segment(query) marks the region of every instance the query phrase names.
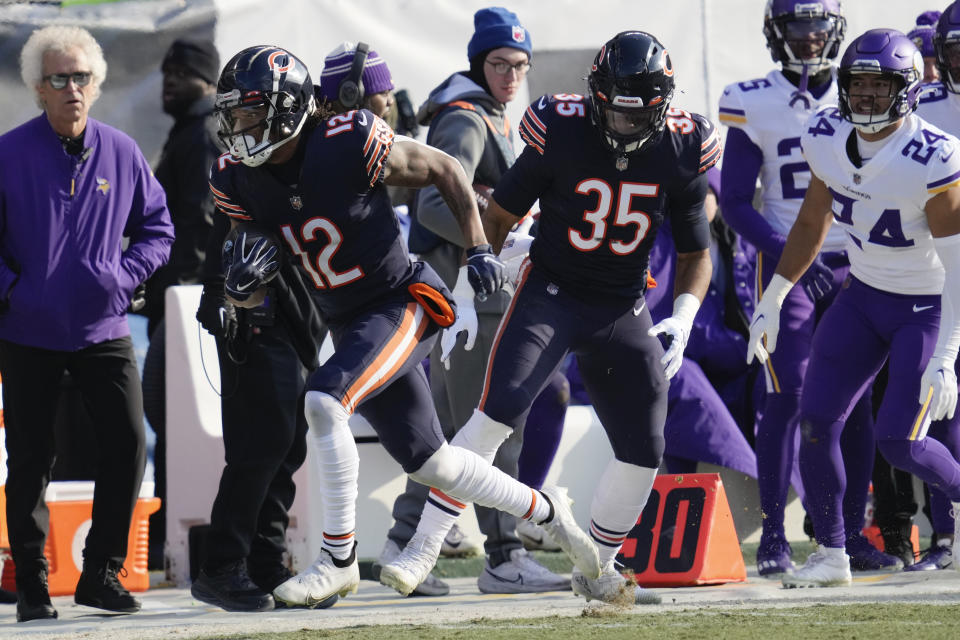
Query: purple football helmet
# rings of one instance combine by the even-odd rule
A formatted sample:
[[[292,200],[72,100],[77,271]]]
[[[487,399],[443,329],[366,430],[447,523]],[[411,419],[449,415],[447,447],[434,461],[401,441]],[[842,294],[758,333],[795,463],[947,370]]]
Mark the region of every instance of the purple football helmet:
[[[933,41],[937,67],[940,73],[941,80],[947,90],[953,93],[960,93],[960,0],[954,2],[944,10],[937,23]]]
[[[785,69],[800,73],[805,69],[811,74],[828,68],[839,53],[847,22],[842,14],[841,0],[768,0],[765,11],[763,30],[772,59]]]
[[[914,111],[917,106],[923,75],[923,59],[917,47],[901,32],[891,29],[873,29],[866,32],[850,43],[841,59],[838,76],[839,108],[841,115],[861,131],[867,133],[874,133]],[[889,81],[889,96],[873,96],[868,89],[859,94],[855,84],[851,91],[851,83],[856,83],[864,80],[863,75],[881,77]],[[858,105],[863,104],[863,95],[871,95],[871,113],[862,113]],[[889,98],[890,104],[878,112],[874,106],[880,98]]]

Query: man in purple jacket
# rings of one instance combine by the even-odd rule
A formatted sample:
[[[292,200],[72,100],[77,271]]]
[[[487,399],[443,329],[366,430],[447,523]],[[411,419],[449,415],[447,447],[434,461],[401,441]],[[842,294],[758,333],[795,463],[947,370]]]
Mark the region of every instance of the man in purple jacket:
[[[75,592],[76,603],[131,614],[141,605],[117,580],[126,556],[129,527],[144,470],[145,457],[142,394],[125,312],[134,289],[168,259],[174,233],[163,193],[133,139],[87,116],[99,93],[107,68],[99,44],[82,28],[54,26],[33,32],[21,52],[21,76],[44,113],[0,137],[0,364],[8,457],[7,520],[18,594],[17,621],[58,617],[49,599],[44,549],[50,518],[44,497],[54,459],[54,419],[61,377],[66,370],[75,378],[92,417],[99,454],[92,521],[83,552],[83,570]]]

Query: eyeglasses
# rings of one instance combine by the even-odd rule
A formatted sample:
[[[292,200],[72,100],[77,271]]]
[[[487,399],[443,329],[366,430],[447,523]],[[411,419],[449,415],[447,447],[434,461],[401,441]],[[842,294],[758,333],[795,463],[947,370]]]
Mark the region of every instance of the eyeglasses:
[[[486,63],[492,66],[495,72],[500,75],[505,75],[512,69],[520,76],[525,75],[531,67],[530,62],[521,62],[516,64],[512,64],[502,61],[498,62],[494,62],[487,60]]]
[[[67,74],[63,73],[55,74],[51,74],[43,77],[43,80],[47,81],[54,90],[63,90],[71,79],[77,87],[82,87],[88,85],[92,78],[92,72],[75,72]]]

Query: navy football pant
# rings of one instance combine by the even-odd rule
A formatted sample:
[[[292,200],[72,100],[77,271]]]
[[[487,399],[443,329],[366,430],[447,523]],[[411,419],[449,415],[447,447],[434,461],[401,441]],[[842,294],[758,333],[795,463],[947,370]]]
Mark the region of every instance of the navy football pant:
[[[358,412],[368,420],[385,448],[407,473],[417,470],[444,442],[425,373],[420,363],[428,355],[436,340],[438,329],[416,302],[397,299],[360,314],[347,323],[330,323],[331,334],[335,347],[335,353],[309,377],[308,390],[326,393],[341,402],[348,413]]]
[[[487,376],[479,408],[492,419],[516,429],[525,423],[533,401],[550,382],[570,352],[575,354],[585,388],[611,443],[615,457],[622,462],[650,468],[659,468],[664,449],[663,431],[667,407],[667,383],[660,360],[664,352],[659,339],[646,335],[652,321],[643,300],[605,298],[588,302],[573,296],[551,284],[528,264],[521,274],[521,283],[501,326],[490,357]]]

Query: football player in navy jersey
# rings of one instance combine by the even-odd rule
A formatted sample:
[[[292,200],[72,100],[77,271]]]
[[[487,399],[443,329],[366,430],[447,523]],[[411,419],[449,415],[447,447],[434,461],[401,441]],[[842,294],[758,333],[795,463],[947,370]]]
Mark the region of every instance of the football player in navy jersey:
[[[701,116],[669,107],[674,88],[674,70],[667,50],[653,35],[638,31],[620,33],[600,48],[588,78],[589,97],[567,94],[541,97],[526,110],[519,129],[528,146],[500,181],[484,216],[484,227],[494,247],[499,249],[509,230],[539,197],[541,210],[539,231],[531,246],[529,261],[521,268],[517,292],[495,339],[479,408],[454,439],[489,459],[511,431],[524,423],[531,404],[571,352],[575,355],[588,392],[615,452],[598,485],[591,508],[591,535],[598,548],[603,571],[599,579],[574,568],[572,579],[574,592],[601,601],[622,600],[625,580],[614,567],[614,558],[646,503],[663,453],[668,381],[681,364],[684,346],[711,275],[708,224],[702,207],[707,190],[706,173],[722,152],[716,128]],[[660,224],[669,215],[678,252],[674,315],[654,326],[644,300],[649,252]],[[415,586],[433,565],[433,540],[442,540],[444,533],[424,525],[438,521],[449,527],[462,509],[440,509],[428,501],[416,535],[398,559],[382,568],[381,582]],[[656,594],[636,587],[633,593],[635,603],[660,602]],[[666,354],[657,335],[666,335]]]
[[[220,136],[231,151],[212,166],[210,183],[218,209],[236,221],[252,221],[277,237],[287,257],[301,267],[315,290],[314,300],[329,327],[336,352],[309,377],[305,401],[311,456],[321,479],[323,523],[322,551],[312,566],[274,589],[274,598],[288,604],[309,606],[356,591],[359,581],[354,539],[359,456],[347,420],[357,410],[372,424],[385,448],[415,480],[431,486],[436,499],[463,506],[463,501],[475,502],[537,521],[564,543],[564,548],[585,573],[600,575],[596,550],[586,533],[578,529],[561,488],[535,491],[499,471],[470,450],[444,443],[421,362],[433,346],[439,328],[452,324],[455,312],[450,293],[428,265],[410,260],[384,184],[417,187],[435,185],[444,194],[468,241],[467,260],[471,284],[479,296],[492,295],[504,282],[504,268],[486,242],[473,191],[459,164],[451,157],[412,140],[398,137],[382,120],[367,110],[354,110],[325,119],[317,110],[310,75],[301,61],[284,49],[262,45],[240,51],[225,67],[219,80],[216,110],[220,119]],[[260,290],[276,267],[270,249],[258,244],[248,252],[239,241],[226,277],[226,294],[238,306],[257,304]],[[234,268],[250,275],[250,279],[231,278]]]

